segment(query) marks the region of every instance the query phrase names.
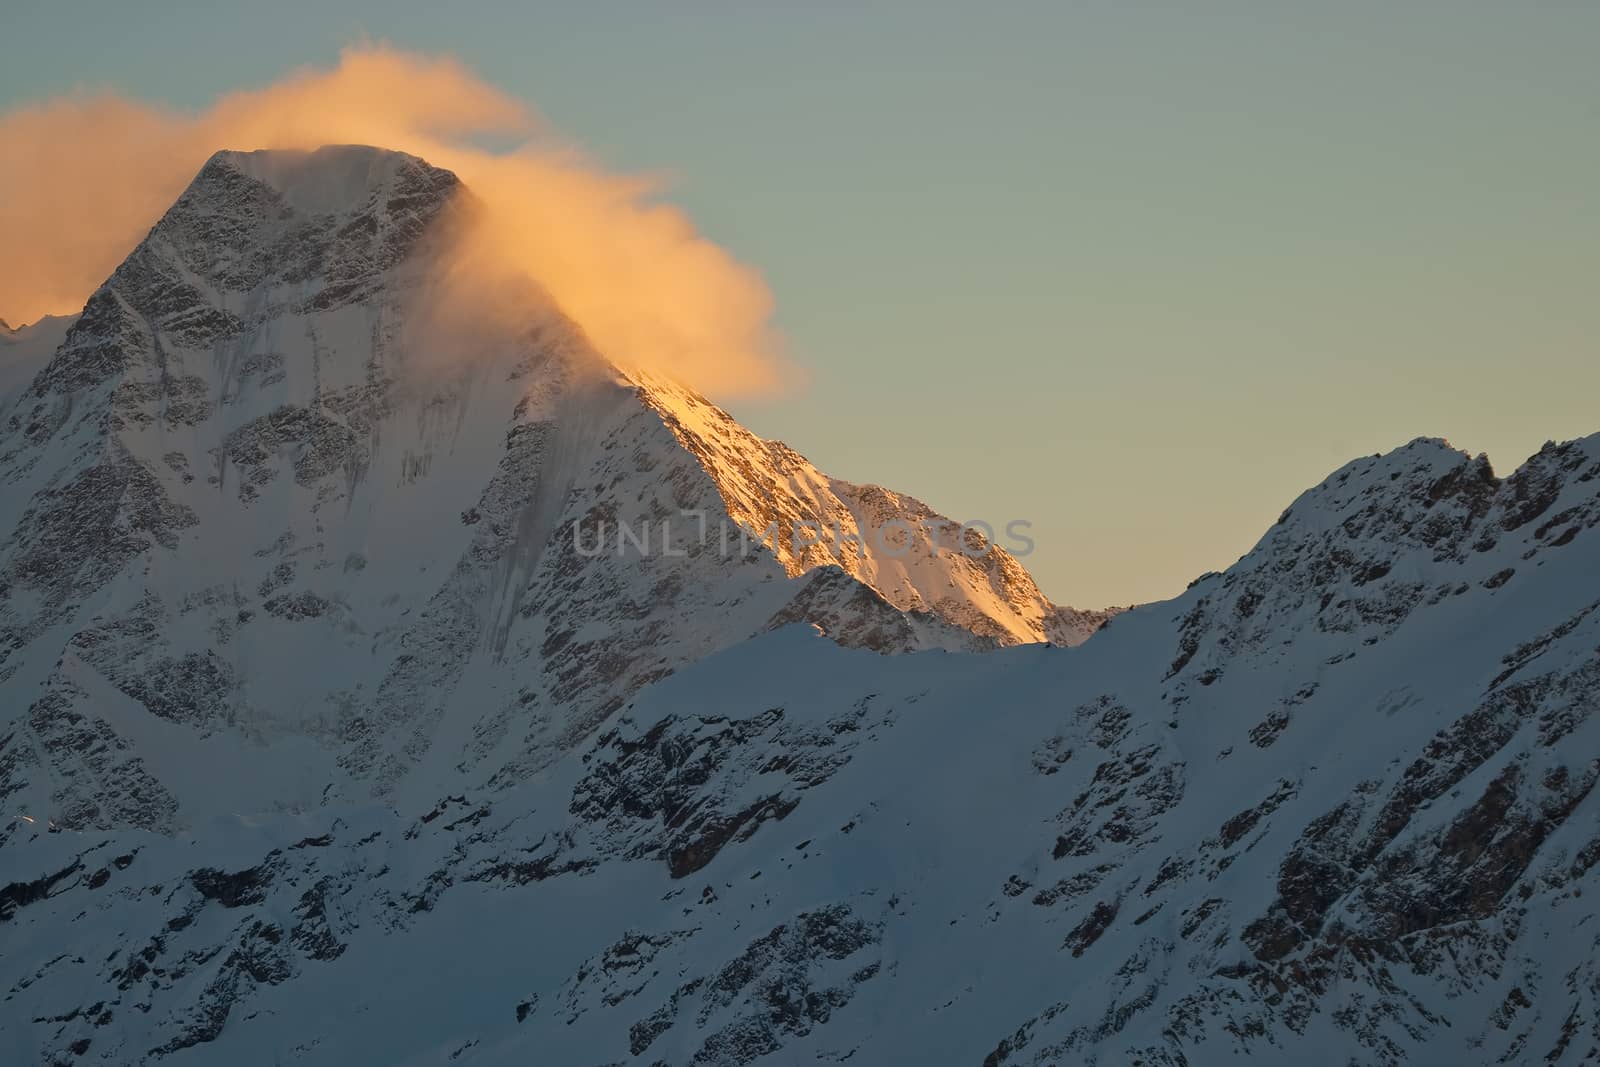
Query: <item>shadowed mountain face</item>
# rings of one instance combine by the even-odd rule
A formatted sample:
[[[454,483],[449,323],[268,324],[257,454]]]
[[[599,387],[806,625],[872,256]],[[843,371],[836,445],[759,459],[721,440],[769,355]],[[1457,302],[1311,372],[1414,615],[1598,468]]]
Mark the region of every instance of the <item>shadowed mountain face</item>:
[[[439,331],[435,285],[468,197],[449,174],[396,153],[346,147],[305,155],[221,153],[106,285],[0,417],[0,715],[1,1053],[9,1062],[743,1064],[749,1063],[1206,1064],[1256,1059],[1342,1064],[1589,1063],[1600,1041],[1595,935],[1600,849],[1600,436],[1545,449],[1508,477],[1434,439],[1349,464],[1295,501],[1249,555],[1173,600],[1105,618],[1049,605],[1014,558],[924,537],[888,552],[872,531],[936,518],[915,499],[828,478],[786,447],[756,438],[691,390],[614,366],[532,292],[514,328]],[[663,540],[655,551],[592,551],[620,526]],[[723,552],[722,526],[778,530],[773,542]],[[810,525],[864,535],[805,545]]]

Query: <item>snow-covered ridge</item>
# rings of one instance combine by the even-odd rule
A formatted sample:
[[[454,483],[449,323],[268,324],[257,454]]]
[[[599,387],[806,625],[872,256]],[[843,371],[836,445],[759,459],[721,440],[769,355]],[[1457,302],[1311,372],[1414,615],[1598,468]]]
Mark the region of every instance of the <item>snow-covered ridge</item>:
[[[54,833],[24,825],[8,848],[21,877],[0,891],[9,936],[4,975],[18,1048],[125,1062],[222,1062],[711,1063],[1223,1064],[1245,1055],[1270,1061],[1400,1064],[1580,1063],[1599,1036],[1593,938],[1600,852],[1599,601],[1600,439],[1547,448],[1508,479],[1492,478],[1475,460],[1425,443],[1352,465],[1300,499],[1251,556],[1173,601],[1129,611],[1083,648],[875,657],[791,627],[718,653],[641,692],[584,745],[508,791],[438,777],[436,797],[394,809],[334,804],[301,815],[231,819],[178,836]],[[1316,620],[1369,587],[1417,574],[1449,580],[1448,595],[1346,627]],[[1240,626],[1265,610],[1284,611],[1274,641],[1240,640]],[[1173,666],[1173,649],[1198,633],[1191,662]],[[1505,578],[1500,545],[1522,562]]]
[[[1300,496],[1253,549],[1226,573],[1201,579],[1170,669],[1175,677],[1215,678],[1238,651],[1279,645],[1287,634],[1304,632],[1323,642],[1350,635],[1367,642],[1389,635],[1414,613],[1466,594],[1475,583],[1493,590],[1541,567],[1582,532],[1600,522],[1600,436],[1561,444],[1549,443],[1507,478],[1496,477],[1485,455],[1473,457],[1438,439],[1420,438],[1388,454],[1352,461]]]
[[[1004,644],[1051,640],[1071,646],[1088,637],[1053,624],[1057,612],[1016,559],[975,531],[980,546],[965,546],[958,539],[959,526],[913,498],[877,486],[857,485],[826,476],[785,443],[760,439],[706,399],[680,385],[638,375],[643,397],[714,479],[730,518],[751,531],[777,530],[772,547],[791,577],[821,566],[838,566],[901,610],[926,612]],[[902,524],[915,535],[904,537]]]

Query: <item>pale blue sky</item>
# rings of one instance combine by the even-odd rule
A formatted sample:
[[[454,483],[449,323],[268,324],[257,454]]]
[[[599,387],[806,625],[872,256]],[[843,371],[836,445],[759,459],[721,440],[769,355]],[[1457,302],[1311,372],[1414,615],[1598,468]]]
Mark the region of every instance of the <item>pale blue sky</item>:
[[[762,271],[779,299],[778,323],[812,380],[805,394],[733,407],[757,431],[785,439],[832,473],[909,491],[957,519],[1032,519],[1038,550],[1025,561],[1055,600],[1086,606],[1172,596],[1195,574],[1232,563],[1297,493],[1349,458],[1429,434],[1490,455],[1504,473],[1542,443],[1600,429],[1600,5],[1595,2],[846,4],[302,2],[241,5],[0,0],[0,110],[86,85],[191,107],[306,64],[331,65],[342,45],[364,38],[458,56],[486,80],[528,101],[608,166],[674,173],[672,195],[710,236]]]

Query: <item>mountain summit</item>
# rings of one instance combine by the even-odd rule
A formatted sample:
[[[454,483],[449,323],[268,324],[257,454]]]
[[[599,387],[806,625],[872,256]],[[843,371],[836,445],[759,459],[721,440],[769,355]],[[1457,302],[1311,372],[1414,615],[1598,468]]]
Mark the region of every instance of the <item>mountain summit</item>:
[[[1003,548],[973,541],[912,497],[829,478],[788,447],[756,437],[690,388],[613,363],[529,286],[481,323],[437,306],[452,235],[473,204],[456,176],[409,155],[357,145],[307,151],[218,152],[87,306],[0,423],[0,582],[0,682],[25,728],[0,777],[0,791],[67,826],[179,827],[217,806],[313,805],[339,794],[391,793],[425,763],[506,785],[584,740],[637,690],[708,654],[785,623],[808,622],[840,642],[886,652],[1083,640],[1105,617],[1055,608]],[[123,756],[85,762],[63,731],[71,721]],[[151,751],[138,743],[154,729],[166,740]]]

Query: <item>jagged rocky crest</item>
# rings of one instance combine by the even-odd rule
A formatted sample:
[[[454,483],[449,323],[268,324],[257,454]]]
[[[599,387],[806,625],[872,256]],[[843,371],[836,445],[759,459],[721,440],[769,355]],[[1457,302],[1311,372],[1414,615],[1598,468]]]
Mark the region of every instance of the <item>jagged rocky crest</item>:
[[[671,555],[592,557],[559,531],[694,512],[755,527],[924,517],[916,500],[828,478],[786,447],[757,439],[691,390],[612,367],[548,312],[468,364],[437,366],[408,314],[428,285],[429,227],[460,193],[451,178],[407,156],[342,148],[293,159],[221,154],[89,305],[54,356],[4,412],[0,768],[1,1045],[16,1062],[737,1064],[798,1062],[1195,1065],[1237,1058],[1368,1064],[1591,1062],[1597,1054],[1600,732],[1600,437],[1547,447],[1508,477],[1435,439],[1351,463],[1296,500],[1250,554],[1171,601],[1104,618],[1049,606],[1014,559],[937,549],[877,557],[853,542],[722,556],[679,529]],[[1081,647],[1012,646],[1099,630]]]

